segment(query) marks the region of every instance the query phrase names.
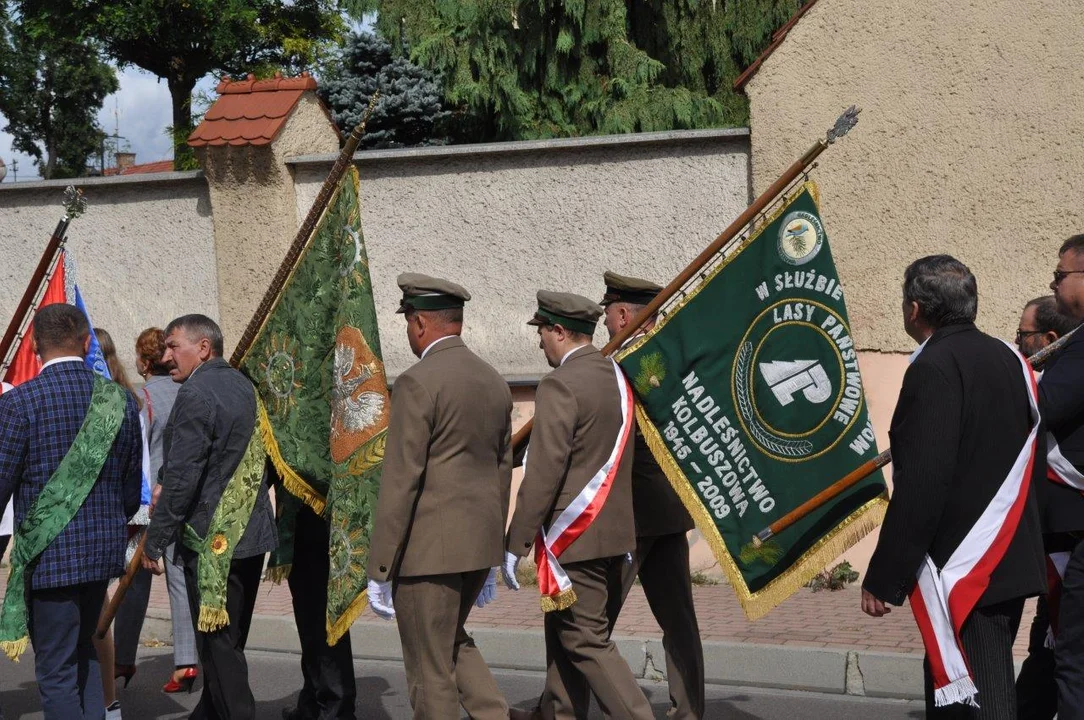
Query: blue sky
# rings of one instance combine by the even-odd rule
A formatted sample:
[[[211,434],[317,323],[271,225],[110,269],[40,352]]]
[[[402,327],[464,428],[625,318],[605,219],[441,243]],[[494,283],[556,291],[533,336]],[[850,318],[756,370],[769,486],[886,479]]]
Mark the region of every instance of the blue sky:
[[[118,126],[120,135],[125,138],[130,150],[136,153],[136,163],[144,163],[172,158],[171,144],[165,130],[172,122],[170,96],[165,82],[138,68],[129,68],[118,73],[120,90],[107,98],[99,114],[100,126],[111,135]],[[4,182],[13,182],[11,163],[13,159],[18,160],[18,181],[31,180],[39,177],[32,157],[11,151],[12,136],[5,132],[0,132],[0,156],[8,166],[8,175]],[[196,88],[213,97],[216,81],[208,76]],[[8,124],[3,120],[0,127]]]

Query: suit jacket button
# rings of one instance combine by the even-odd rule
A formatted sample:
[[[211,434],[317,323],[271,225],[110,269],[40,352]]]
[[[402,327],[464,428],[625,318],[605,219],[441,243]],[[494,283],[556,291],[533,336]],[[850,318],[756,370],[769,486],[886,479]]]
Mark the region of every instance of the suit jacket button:
[[[532,544],[531,542],[525,542],[524,545],[525,548],[530,548]]]
[[[380,572],[383,573],[387,572],[387,567],[382,565],[379,568]]]

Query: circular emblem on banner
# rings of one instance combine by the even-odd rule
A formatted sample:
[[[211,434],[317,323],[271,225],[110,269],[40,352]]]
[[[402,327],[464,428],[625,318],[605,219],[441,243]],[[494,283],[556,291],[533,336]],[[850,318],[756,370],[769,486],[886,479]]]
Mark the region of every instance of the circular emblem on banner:
[[[854,357],[844,359],[842,345],[853,353],[849,329],[844,318],[834,310],[820,303],[803,300],[784,300],[769,306],[753,320],[738,346],[732,373],[733,402],[746,435],[764,453],[776,460],[794,462],[810,460],[834,448],[853,426],[863,404],[861,380]]]
[[[822,223],[816,215],[803,211],[794,211],[786,215],[781,223],[777,245],[780,257],[786,262],[793,265],[802,265],[812,260],[819,252],[823,244],[825,236]]]

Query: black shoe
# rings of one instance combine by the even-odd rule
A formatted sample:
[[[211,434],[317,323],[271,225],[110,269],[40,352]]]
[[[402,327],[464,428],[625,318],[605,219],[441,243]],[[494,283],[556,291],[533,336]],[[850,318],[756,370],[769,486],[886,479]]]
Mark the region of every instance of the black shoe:
[[[283,708],[282,713],[282,720],[316,720],[311,716],[306,714],[298,708]]]

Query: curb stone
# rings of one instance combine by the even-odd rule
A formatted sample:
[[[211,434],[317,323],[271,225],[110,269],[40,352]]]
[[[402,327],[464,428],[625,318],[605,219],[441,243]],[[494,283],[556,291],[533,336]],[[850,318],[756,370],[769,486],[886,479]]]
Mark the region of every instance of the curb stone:
[[[888,698],[921,699],[923,695],[922,656],[917,654],[899,654],[856,650],[704,641],[706,683]],[[545,646],[542,631],[485,627],[471,630],[471,634],[489,665],[496,668],[545,672]],[[394,623],[379,621],[357,621],[350,630],[353,656],[358,659],[402,661],[400,640]],[[618,650],[638,678],[654,681],[666,680],[666,662],[661,640],[623,636],[613,638]],[[277,652],[300,653],[300,645],[292,616],[257,616],[253,617],[248,644],[249,649]],[[149,609],[143,628],[143,640],[156,639],[167,641],[172,637],[168,612]]]

